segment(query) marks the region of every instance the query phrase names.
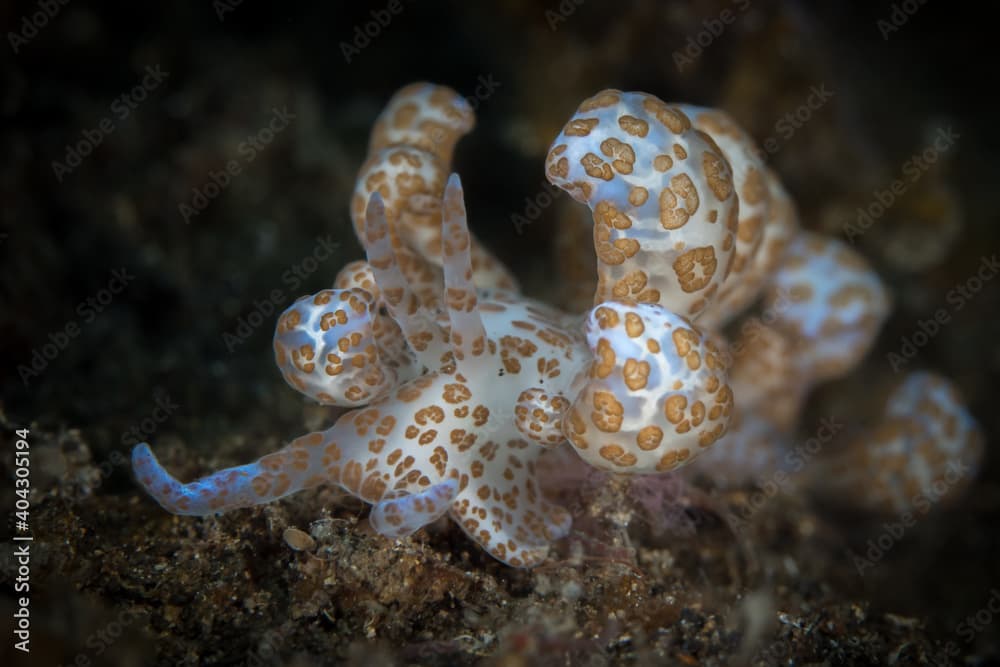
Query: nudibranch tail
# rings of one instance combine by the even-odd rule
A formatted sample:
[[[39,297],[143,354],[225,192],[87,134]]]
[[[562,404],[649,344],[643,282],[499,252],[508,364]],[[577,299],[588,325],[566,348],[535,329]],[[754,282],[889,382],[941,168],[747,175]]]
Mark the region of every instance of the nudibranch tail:
[[[445,302],[451,327],[451,345],[456,360],[462,367],[462,361],[471,357],[481,357],[488,352],[488,341],[484,324],[478,305],[476,286],[473,281],[470,254],[471,243],[461,183],[457,174],[451,174],[444,195],[442,223],[442,254],[445,289]]]
[[[225,469],[186,484],[180,482],[168,473],[155,457],[147,443],[138,444],[132,451],[132,465],[136,477],[145,490],[165,509],[174,514],[190,516],[204,516],[270,502],[290,494],[328,481],[328,476],[317,468],[320,462],[314,451],[323,451],[317,446],[323,442],[323,433],[311,433],[296,440],[283,450],[266,456],[252,463]]]
[[[365,231],[368,262],[371,267],[382,296],[384,305],[392,319],[398,324],[410,346],[424,365],[430,368],[438,367],[444,349],[442,332],[425,309],[418,296],[409,286],[398,263],[387,220],[384,203],[380,194],[376,192],[370,198],[367,206]]]
[[[393,409],[389,401],[380,401],[381,408],[369,406],[346,413],[329,429],[300,436],[279,451],[267,455],[252,463],[225,469],[186,484],[180,482],[170,475],[156,459],[146,442],[133,448],[132,460],[135,476],[147,492],[166,510],[180,515],[203,516],[270,502],[299,491],[326,483],[336,484],[363,501],[374,504],[395,500],[377,512],[373,524],[380,533],[384,527],[390,537],[399,535],[399,524],[387,519],[392,515],[400,516],[411,529],[401,534],[408,534],[440,515],[438,507],[446,511],[459,490],[457,482],[452,483],[458,472],[446,470],[448,454],[441,446],[421,448],[419,457],[403,454],[402,446],[406,442],[401,423],[423,423],[431,411],[409,405]],[[404,386],[404,391],[416,392],[427,383],[421,378]]]

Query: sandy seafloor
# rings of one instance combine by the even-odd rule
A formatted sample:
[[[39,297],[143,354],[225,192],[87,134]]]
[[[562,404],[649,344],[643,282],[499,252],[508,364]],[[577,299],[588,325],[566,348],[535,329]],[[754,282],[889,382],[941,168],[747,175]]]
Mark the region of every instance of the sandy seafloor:
[[[14,431],[30,428],[30,655],[17,652],[7,631],[0,652],[25,665],[224,665],[987,664],[1000,660],[996,387],[1000,368],[1000,283],[987,280],[958,307],[947,296],[998,249],[997,135],[988,89],[992,26],[974,12],[950,15],[947,3],[912,3],[910,14],[887,3],[728,2],[500,2],[486,6],[401,0],[340,10],[239,1],[174,4],[15,2],[0,10],[6,41],[0,57],[0,198],[0,346],[4,360],[0,405],[4,453],[0,504],[15,535]],[[908,178],[906,189],[854,242],[891,290],[895,309],[868,358],[850,376],[815,391],[802,417],[803,429],[832,414],[858,425],[871,418],[898,375],[889,359],[936,309],[947,308],[948,322],[908,355],[902,370],[931,369],[954,380],[986,434],[987,452],[979,477],[960,500],[934,507],[860,572],[856,561],[885,530],[883,519],[793,489],[774,494],[715,490],[710,479],[686,479],[659,515],[640,512],[626,478],[586,484],[562,499],[573,509],[577,526],[535,570],[515,570],[490,558],[445,519],[396,544],[371,532],[366,506],[334,487],[305,492],[267,506],[204,519],[169,516],[137,488],[125,460],[138,432],[182,480],[254,459],[336,416],[288,389],[273,364],[270,343],[276,313],[295,297],[327,287],[342,264],[363,256],[347,217],[348,200],[373,120],[394,90],[416,79],[444,83],[476,99],[478,126],[458,147],[455,165],[464,182],[472,229],[516,272],[528,294],[557,304],[566,296],[556,219],[565,196],[517,234],[510,219],[542,190],[547,146],[580,101],[603,87],[648,91],[662,98],[724,107],[756,137],[799,205],[803,227],[839,236],[893,179]],[[230,158],[241,161],[242,172],[192,216],[179,209]],[[0,562],[0,605],[8,628],[17,603],[15,542],[7,541]],[[947,127],[958,137],[912,180],[905,167]],[[244,143],[284,107],[296,118],[258,151]],[[373,15],[391,16],[357,52],[343,47]],[[803,121],[787,119],[820,88],[833,93]],[[51,344],[59,347],[27,375],[18,369]],[[76,162],[66,151],[89,135],[90,150]],[[336,246],[321,262],[308,261],[324,243]],[[747,517],[737,532],[725,516]]]

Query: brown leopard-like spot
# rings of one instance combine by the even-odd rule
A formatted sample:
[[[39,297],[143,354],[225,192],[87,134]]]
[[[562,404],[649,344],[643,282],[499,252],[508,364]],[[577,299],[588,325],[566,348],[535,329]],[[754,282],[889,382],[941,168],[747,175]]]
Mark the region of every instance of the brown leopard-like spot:
[[[591,421],[599,430],[609,433],[614,433],[620,430],[623,420],[624,408],[611,392],[603,391],[596,391],[593,397],[593,410],[591,414]]]
[[[703,288],[711,282],[717,268],[717,262],[714,248],[710,246],[691,249],[677,258],[673,264],[673,268],[683,291],[689,293],[697,291]],[[701,275],[698,275],[697,269],[701,269]]]

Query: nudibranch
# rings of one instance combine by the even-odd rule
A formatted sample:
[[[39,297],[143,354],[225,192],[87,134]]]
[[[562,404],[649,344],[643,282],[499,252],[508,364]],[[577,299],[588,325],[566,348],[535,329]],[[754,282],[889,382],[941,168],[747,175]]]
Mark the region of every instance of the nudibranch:
[[[514,567],[532,567],[546,559],[551,543],[570,532],[569,512],[546,499],[538,464],[542,456],[565,443],[588,465],[620,473],[662,473],[694,462],[720,483],[737,483],[777,465],[811,387],[849,372],[869,350],[891,306],[887,292],[865,260],[838,241],[800,230],[795,206],[746,133],[720,111],[666,104],[651,94],[604,90],[582,103],[549,149],[545,176],[591,210],[597,288],[589,312],[571,315],[521,295],[513,275],[469,232],[462,185],[450,168],[456,143],[476,124],[472,108],[450,88],[420,82],[398,91],[378,119],[350,203],[352,222],[367,259],[344,265],[330,288],[297,300],[278,317],[273,343],[276,364],[288,385],[319,404],[349,409],[327,430],[310,433],[255,461],[182,484],[163,468],[146,442],[134,447],[132,461],[137,480],[160,505],[175,514],[201,516],[267,503],[312,486],[335,484],[370,505],[369,522],[380,535],[399,539],[446,515],[493,557]],[[932,376],[916,375],[891,397],[884,424],[831,461],[827,488],[867,500],[869,506],[900,508],[909,494],[939,482],[949,460],[971,468],[982,454],[981,435],[948,383]],[[721,328],[760,300],[760,312],[744,319],[731,343]],[[861,486],[879,491],[863,497]]]
[[[685,117],[648,95],[608,93],[594,99],[595,111],[616,98],[624,103],[614,120],[626,134],[664,142],[660,153],[637,143],[635,152],[610,135],[601,144],[616,156],[606,168],[631,178],[625,201],[594,203],[607,225],[594,237],[599,256],[617,248],[634,261],[622,267],[609,261],[609,292],[581,319],[519,295],[513,276],[469,233],[461,184],[456,174],[446,178],[455,142],[475,123],[469,106],[450,89],[421,83],[399,91],[379,118],[352,202],[352,220],[368,259],[344,266],[331,288],[297,300],[279,317],[274,338],[275,360],[287,384],[320,404],[350,408],[330,429],[301,436],[280,451],[186,484],[177,481],[160,465],[145,442],[133,449],[133,466],[140,484],[167,510],[182,515],[207,515],[268,502],[306,488],[331,483],[372,505],[370,521],[377,533],[400,538],[447,514],[490,554],[511,566],[530,567],[544,560],[552,541],[568,534],[569,513],[545,499],[535,464],[545,452],[569,440],[583,459],[598,467],[625,472],[659,472],[688,463],[723,435],[734,408],[725,361],[711,340],[690,322],[717,290],[734,251],[737,205],[728,164],[709,137],[693,129]],[[622,184],[581,183],[577,189],[610,197]],[[558,159],[549,174],[561,172]],[[597,164],[583,158],[592,173]]]

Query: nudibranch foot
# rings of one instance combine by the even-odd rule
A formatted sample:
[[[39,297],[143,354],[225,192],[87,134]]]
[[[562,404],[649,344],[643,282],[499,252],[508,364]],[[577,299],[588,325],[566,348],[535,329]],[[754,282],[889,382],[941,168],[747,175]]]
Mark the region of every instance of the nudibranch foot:
[[[492,448],[487,453],[491,468],[486,479],[478,479],[463,491],[452,505],[452,516],[469,536],[496,558],[516,567],[532,567],[546,558],[550,542],[567,536],[571,527],[571,517],[565,509],[543,499],[537,477],[535,460],[542,449],[526,442],[513,440],[502,446]]]
[[[399,538],[408,536],[447,513],[459,489],[458,477],[452,477],[423,491],[381,501],[373,506],[369,518],[372,527],[380,534],[389,538]]]

